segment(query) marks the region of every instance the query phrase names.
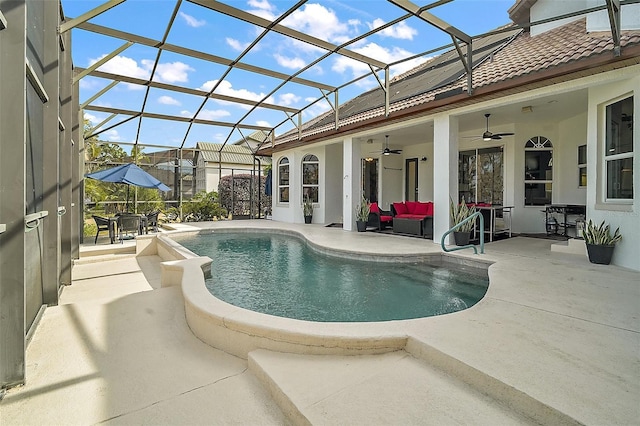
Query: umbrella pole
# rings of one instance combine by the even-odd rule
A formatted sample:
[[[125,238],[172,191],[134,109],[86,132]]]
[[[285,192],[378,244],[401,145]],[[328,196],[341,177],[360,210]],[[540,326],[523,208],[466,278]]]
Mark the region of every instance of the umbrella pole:
[[[129,196],[130,185],[128,184],[127,183],[127,188],[126,205],[125,212],[128,212]]]

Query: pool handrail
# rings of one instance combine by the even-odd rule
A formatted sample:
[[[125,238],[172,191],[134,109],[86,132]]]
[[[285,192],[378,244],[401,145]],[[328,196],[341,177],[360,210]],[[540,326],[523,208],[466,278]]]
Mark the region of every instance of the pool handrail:
[[[451,248],[447,248],[445,245],[445,240],[448,235],[453,232],[464,224],[470,221],[475,220],[476,216],[480,218],[480,253],[484,255],[484,217],[480,211],[477,211],[459,223],[450,228],[449,230],[444,233],[441,239],[441,246],[444,252],[450,252],[464,249],[469,248],[473,248],[474,254],[478,254],[477,248],[474,244],[470,244],[462,246]]]

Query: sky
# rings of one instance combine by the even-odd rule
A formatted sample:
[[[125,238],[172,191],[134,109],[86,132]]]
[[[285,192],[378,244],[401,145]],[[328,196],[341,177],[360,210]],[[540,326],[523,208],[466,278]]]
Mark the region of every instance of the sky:
[[[237,69],[231,71],[225,66],[163,50],[153,81],[209,92],[217,84],[215,93],[251,100],[265,99],[267,103],[299,109],[316,100],[322,99],[302,114],[304,122],[330,109],[320,90],[293,82],[282,84],[282,80]],[[226,122],[272,127],[276,126],[276,136],[294,127],[285,112],[262,108],[251,111],[248,106],[210,99],[203,104],[203,97],[154,88],[147,92],[145,87],[120,82],[91,104],[101,106],[139,111],[146,96],[146,112],[192,118],[199,109],[198,118]],[[310,0],[281,22],[285,26],[338,46],[406,13],[384,0]],[[165,42],[235,61],[263,29],[259,27],[183,0]],[[99,139],[114,142],[135,142],[171,147],[194,147],[197,142],[234,142],[254,132],[248,129],[236,130],[224,126],[194,125],[187,134],[187,123],[153,119],[135,119],[99,134]],[[448,35],[415,16],[348,46],[350,50],[386,63],[392,63],[452,43]],[[160,41],[177,4],[175,0],[128,0],[88,22]],[[289,75],[302,69],[325,53],[323,49],[270,31],[239,62]],[[510,22],[507,11],[516,0],[455,0],[430,10],[432,14],[472,36],[484,33]],[[301,73],[299,77],[339,87],[371,71],[367,65],[341,55],[334,54]],[[75,67],[88,67],[124,44],[123,40],[75,28],[72,32],[72,55]],[[98,69],[102,71],[146,79],[151,75],[158,50],[134,43]],[[281,0],[227,0],[220,3],[269,20],[279,17],[297,2]],[[102,4],[106,0],[61,0],[66,18],[76,17]],[[340,104],[378,85],[374,77],[370,76],[339,90]],[[88,76],[80,80],[80,103],[84,102],[109,84],[110,80]],[[438,52],[403,62],[389,69],[392,77],[416,66]],[[86,110],[85,117],[95,126],[107,118],[110,114]],[[119,115],[103,125],[103,129],[122,121],[129,116]],[[413,1],[421,7],[434,1]],[[150,147],[147,152],[159,149]]]

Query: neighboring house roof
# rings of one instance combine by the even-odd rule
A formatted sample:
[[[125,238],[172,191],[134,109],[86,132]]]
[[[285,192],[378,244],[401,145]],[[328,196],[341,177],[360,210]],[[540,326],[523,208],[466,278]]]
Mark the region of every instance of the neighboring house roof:
[[[339,128],[335,128],[334,115],[331,111],[302,125],[302,139],[298,138],[297,128],[276,138],[275,148],[267,147],[258,152],[269,155],[275,150],[302,145],[363,128],[370,128],[426,112],[443,111],[497,97],[507,92],[511,94],[549,85],[619,67],[640,64],[640,31],[623,31],[621,35],[622,56],[614,57],[611,34],[604,32],[587,34],[586,29],[586,19],[582,18],[534,37],[527,32],[520,30],[474,40],[473,96],[466,95],[467,85],[466,73],[456,71],[462,68],[460,61],[452,62],[457,53],[452,51],[431,60],[395,79],[391,87],[389,116],[385,118],[384,95],[380,88],[361,95],[347,102],[339,108]]]
[[[231,144],[234,145],[246,145],[246,142],[249,142],[249,144],[255,145],[263,143],[268,137],[267,132],[259,130],[252,133],[245,138],[236,141]]]
[[[220,143],[216,143],[198,142],[196,146],[197,154],[201,156],[205,162],[232,164],[245,165],[253,165],[254,161],[252,151],[245,146],[235,145],[224,145]],[[271,163],[271,159],[260,157],[260,159],[263,165]]]

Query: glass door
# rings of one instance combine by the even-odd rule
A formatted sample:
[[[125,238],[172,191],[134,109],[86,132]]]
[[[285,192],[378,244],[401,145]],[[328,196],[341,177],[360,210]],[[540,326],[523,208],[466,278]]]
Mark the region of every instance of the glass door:
[[[488,148],[461,152],[459,154],[459,202],[464,196],[465,202],[484,203],[488,203],[494,205],[502,205],[504,197],[504,182],[503,147],[492,147]]]
[[[378,158],[367,158],[362,160],[362,176],[363,196],[371,202],[378,202]]]
[[[406,159],[405,164],[405,169],[406,173],[405,178],[405,201],[418,201],[418,158],[413,158],[411,159]]]

